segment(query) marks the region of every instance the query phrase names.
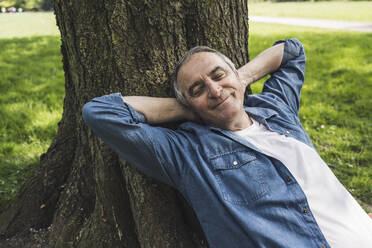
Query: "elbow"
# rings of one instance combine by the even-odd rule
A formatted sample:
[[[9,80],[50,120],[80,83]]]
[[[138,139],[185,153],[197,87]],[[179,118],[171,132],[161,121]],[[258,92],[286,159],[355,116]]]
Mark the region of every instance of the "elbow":
[[[94,125],[95,121],[95,103],[93,102],[88,102],[83,106],[82,113],[82,117],[84,121],[90,128]]]

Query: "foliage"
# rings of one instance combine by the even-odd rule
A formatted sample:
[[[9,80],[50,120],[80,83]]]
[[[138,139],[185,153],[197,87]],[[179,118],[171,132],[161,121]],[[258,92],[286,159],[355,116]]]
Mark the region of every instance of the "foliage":
[[[6,7],[6,8],[14,6],[14,7],[18,8],[22,8],[26,10],[52,10],[53,8],[53,0],[0,0],[0,7]]]
[[[288,17],[315,18],[348,21],[359,21],[366,22],[364,21],[372,22],[372,2],[360,1],[362,2],[338,2],[282,2],[278,3],[268,2],[255,2],[253,3],[249,2],[249,11],[250,15],[255,16]]]

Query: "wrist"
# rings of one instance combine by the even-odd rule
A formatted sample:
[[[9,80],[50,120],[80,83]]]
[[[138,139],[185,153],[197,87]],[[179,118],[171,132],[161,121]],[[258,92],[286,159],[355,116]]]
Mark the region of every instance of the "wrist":
[[[248,63],[247,65],[243,67],[238,70],[239,77],[242,83],[246,86],[250,85],[251,84],[255,81],[253,74],[250,70]]]

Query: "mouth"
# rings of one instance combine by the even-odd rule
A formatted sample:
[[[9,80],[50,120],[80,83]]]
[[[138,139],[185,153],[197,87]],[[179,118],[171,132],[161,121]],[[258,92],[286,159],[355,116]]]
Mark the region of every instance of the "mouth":
[[[216,109],[216,108],[224,103],[231,95],[228,95],[227,97],[214,106],[213,105],[212,109]]]

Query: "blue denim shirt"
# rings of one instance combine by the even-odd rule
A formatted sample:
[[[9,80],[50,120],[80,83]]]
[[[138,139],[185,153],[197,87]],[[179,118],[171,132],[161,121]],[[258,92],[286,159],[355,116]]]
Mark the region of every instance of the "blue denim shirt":
[[[83,107],[83,117],[88,126],[121,157],[149,176],[173,186],[180,191],[195,211],[207,238],[210,247],[232,248],[237,247],[312,247],[317,248],[329,246],[310,210],[305,194],[290,172],[280,161],[265,155],[249,142],[229,131],[224,130],[191,122],[182,123],[177,130],[151,126],[147,124],[144,116],[122,100],[120,93],[97,97]],[[294,138],[313,147],[305,131],[300,123],[298,114],[300,101],[300,92],[304,81],[305,63],[305,54],[302,44],[296,39],[278,41],[274,44],[286,42],[281,66],[265,83],[261,94],[249,95],[245,102],[245,110],[255,120],[265,125],[268,129]]]

